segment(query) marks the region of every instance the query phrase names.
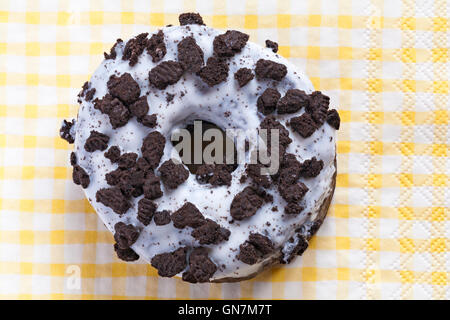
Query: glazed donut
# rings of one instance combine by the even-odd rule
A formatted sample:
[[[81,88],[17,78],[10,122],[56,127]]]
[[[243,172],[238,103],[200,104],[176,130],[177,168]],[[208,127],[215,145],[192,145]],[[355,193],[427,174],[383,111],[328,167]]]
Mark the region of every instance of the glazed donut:
[[[334,192],[336,172],[335,132],[340,126],[339,113],[329,107],[329,98],[320,92],[315,91],[307,77],[277,53],[277,43],[268,40],[265,48],[248,41],[249,36],[239,31],[222,31],[207,27],[198,14],[189,13],[180,15],[180,26],[167,26],[152,34],[143,33],[125,42],[119,39],[89,80],[84,85],[78,99],[80,106],[76,121],[64,121],[60,131],[61,137],[74,144],[70,159],[73,170],[73,181],[84,189],[86,196],[106,226],[114,235],[114,248],[119,258],[128,262],[142,258],[151,263],[162,277],[181,276],[183,280],[193,283],[235,281],[251,278],[267,267],[279,263],[289,263],[307,248],[309,240],[323,222]],[[279,134],[277,154],[279,169],[270,175],[260,173],[266,165],[259,162],[200,164],[193,174],[182,161],[172,142],[174,133],[192,124],[195,120],[208,121],[223,130],[250,130],[275,129]],[[247,141],[245,152],[248,156],[256,151],[255,146]]]

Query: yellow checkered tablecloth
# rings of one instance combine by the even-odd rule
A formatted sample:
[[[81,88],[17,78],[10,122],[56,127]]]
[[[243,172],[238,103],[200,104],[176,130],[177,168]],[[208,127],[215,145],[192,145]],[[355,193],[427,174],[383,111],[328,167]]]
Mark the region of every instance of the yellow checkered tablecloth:
[[[266,0],[170,0],[46,1],[0,0],[0,298],[89,299],[108,298],[178,298],[373,299],[450,299],[450,215],[450,176],[449,83],[450,5],[448,1],[372,0]],[[127,264],[119,261],[112,250],[112,238],[84,197],[82,189],[72,183],[68,157],[72,147],[58,137],[58,129],[63,118],[75,117],[77,112],[76,96],[80,88],[103,58],[102,53],[110,48],[117,37],[127,39],[141,32],[153,31],[167,24],[177,24],[177,14],[187,11],[201,12],[207,25],[224,29],[237,28],[250,34],[250,40],[262,44],[267,39],[278,41],[281,53],[305,71],[316,88],[331,96],[333,106],[338,107],[342,120],[341,129],[338,134],[338,170],[337,187],[328,218],[304,255],[290,265],[269,270],[253,280],[231,284],[188,284],[176,279],[158,278],[154,269],[144,263]]]

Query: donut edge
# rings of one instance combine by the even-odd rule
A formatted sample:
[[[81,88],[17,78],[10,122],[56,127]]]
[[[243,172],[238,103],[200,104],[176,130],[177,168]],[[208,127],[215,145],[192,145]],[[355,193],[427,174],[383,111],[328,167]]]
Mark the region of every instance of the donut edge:
[[[316,216],[315,221],[314,219],[310,225],[318,226],[315,228],[310,233],[311,227],[304,231],[304,235],[308,241],[309,241],[320,228],[327,215],[334,193],[336,185],[337,169],[337,163],[336,156],[335,154],[334,162],[334,166],[335,170],[330,185],[331,190],[329,194],[323,201],[320,207]],[[208,282],[212,283],[228,283],[239,282],[252,279],[264,271],[273,267],[277,265],[281,265],[280,260],[282,254],[278,250],[277,254],[272,256],[269,260],[265,261],[257,271],[247,276],[234,278],[235,277],[227,277],[215,279]]]

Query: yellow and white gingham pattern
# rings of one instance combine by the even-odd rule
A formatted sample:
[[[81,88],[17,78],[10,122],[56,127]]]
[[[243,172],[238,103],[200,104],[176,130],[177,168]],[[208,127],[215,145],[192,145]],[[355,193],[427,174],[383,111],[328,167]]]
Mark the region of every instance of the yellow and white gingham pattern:
[[[0,298],[90,299],[169,298],[382,299],[450,299],[450,265],[450,181],[449,83],[450,3],[443,0],[301,0],[226,0],[110,0],[106,1],[0,0]],[[177,24],[177,14],[187,11],[200,12],[209,26],[225,29],[236,28],[249,33],[251,41],[263,44],[266,39],[278,40],[280,53],[305,70],[316,88],[331,96],[332,105],[339,109],[342,121],[337,143],[338,157],[337,189],[327,219],[303,257],[290,265],[272,269],[249,281],[231,284],[187,284],[177,279],[158,278],[154,269],[144,263],[126,264],[117,259],[112,249],[112,238],[84,197],[81,188],[72,184],[68,156],[72,147],[57,137],[61,119],[75,117],[77,112],[76,95],[117,37],[125,39],[144,31],[151,32],[167,24]]]

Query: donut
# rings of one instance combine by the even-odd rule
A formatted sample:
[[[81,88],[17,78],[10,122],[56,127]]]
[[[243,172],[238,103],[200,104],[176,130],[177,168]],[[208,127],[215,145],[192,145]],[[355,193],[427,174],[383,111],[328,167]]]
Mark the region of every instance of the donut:
[[[334,193],[336,176],[336,132],[341,124],[338,112],[330,107],[330,98],[314,89],[307,77],[277,53],[278,45],[269,39],[264,47],[250,42],[247,34],[234,30],[222,31],[205,26],[199,13],[186,13],[179,16],[180,26],[167,26],[151,34],[143,33],[125,42],[119,38],[78,95],[79,111],[76,119],[62,122],[60,137],[75,145],[70,157],[74,183],[82,187],[87,198],[105,225],[114,235],[114,249],[119,259],[130,262],[142,258],[158,270],[159,277],[179,276],[189,283],[212,282],[232,282],[252,278],[263,270],[277,264],[288,264],[307,249],[309,241],[322,224]],[[276,172],[262,173],[269,166],[258,159],[249,162],[249,155],[258,153],[254,141],[246,136],[241,152],[246,156],[244,161],[229,163],[199,163],[194,170],[180,156],[173,141],[173,134],[202,121],[222,130],[229,139],[228,132],[278,132],[264,141],[272,163],[277,163]]]

